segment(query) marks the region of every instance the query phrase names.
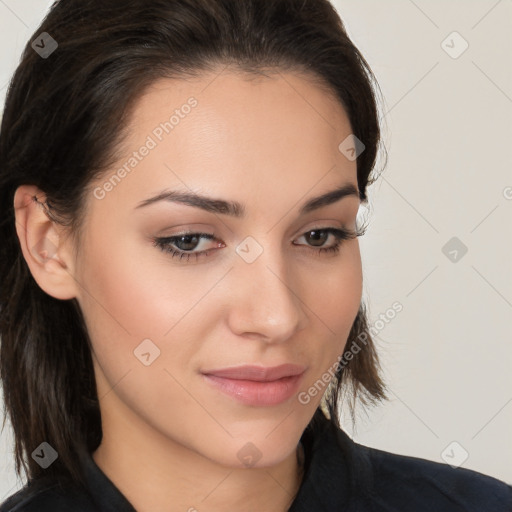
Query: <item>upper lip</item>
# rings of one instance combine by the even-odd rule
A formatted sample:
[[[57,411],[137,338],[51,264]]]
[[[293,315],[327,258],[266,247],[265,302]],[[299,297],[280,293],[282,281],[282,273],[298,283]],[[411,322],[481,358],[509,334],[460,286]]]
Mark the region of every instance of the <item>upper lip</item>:
[[[304,366],[293,364],[283,364],[281,365],[272,367],[268,367],[253,365],[244,365],[240,366],[204,371],[202,374],[238,380],[245,380],[267,382],[274,381],[286,377],[302,374],[305,370]]]

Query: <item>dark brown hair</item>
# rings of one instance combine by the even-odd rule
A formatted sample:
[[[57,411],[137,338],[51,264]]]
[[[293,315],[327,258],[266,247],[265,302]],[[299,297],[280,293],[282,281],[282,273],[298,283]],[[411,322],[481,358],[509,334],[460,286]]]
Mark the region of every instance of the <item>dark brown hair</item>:
[[[350,40],[337,13],[328,0],[118,0],[63,0],[56,2],[23,51],[21,60],[9,85],[0,134],[0,282],[0,370],[6,410],[14,429],[16,470],[20,476],[22,465],[30,480],[47,475],[83,482],[77,456],[79,450],[95,451],[102,439],[101,419],[87,330],[76,299],[59,301],[45,293],[35,282],[23,257],[15,228],[13,197],[18,185],[34,184],[46,193],[53,220],[67,226],[78,241],[90,183],[104,173],[113,162],[132,107],[147,86],[160,78],[180,78],[199,75],[223,65],[251,74],[289,70],[308,74],[332,92],[345,108],[353,133],[366,147],[357,159],[357,177],[361,200],[367,202],[366,189],[371,182],[380,143],[376,80],[362,55]],[[341,393],[347,390],[367,404],[386,398],[376,353],[367,325],[365,309],[362,303],[347,342],[347,349],[365,334],[365,347],[347,365],[339,365],[327,403],[332,421],[338,426],[337,405]],[[58,452],[58,460],[44,470],[29,455],[45,440]],[[46,31],[59,45],[48,58],[42,58],[30,44]]]

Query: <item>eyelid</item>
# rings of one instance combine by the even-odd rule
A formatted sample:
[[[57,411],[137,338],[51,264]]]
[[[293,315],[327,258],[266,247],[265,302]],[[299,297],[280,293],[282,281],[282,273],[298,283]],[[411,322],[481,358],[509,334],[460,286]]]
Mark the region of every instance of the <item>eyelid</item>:
[[[201,239],[218,240],[217,248],[225,244],[221,241],[212,233],[207,233],[189,230],[185,231],[165,237],[153,238],[153,245],[159,247],[163,252],[172,254],[172,257],[186,258],[187,262],[191,257],[197,260],[202,257],[207,257],[213,249],[208,249],[196,252],[182,250],[172,245],[175,239],[182,237],[189,236]],[[352,230],[345,227],[325,226],[318,225],[307,229],[294,239],[295,240],[315,231],[320,231],[324,232],[335,237],[335,241],[334,245],[323,247],[324,246],[317,247],[304,244],[293,244],[300,246],[305,247],[313,254],[320,257],[330,252],[337,253],[344,241],[357,238],[365,232],[358,230]]]

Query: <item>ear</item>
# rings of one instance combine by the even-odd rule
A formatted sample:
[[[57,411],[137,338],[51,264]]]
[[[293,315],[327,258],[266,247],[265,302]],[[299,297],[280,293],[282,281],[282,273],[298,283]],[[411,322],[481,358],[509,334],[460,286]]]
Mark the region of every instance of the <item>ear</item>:
[[[46,194],[34,185],[21,185],[16,189],[14,197],[15,221],[16,230],[24,257],[32,275],[41,289],[54,298],[65,300],[77,297],[77,283],[74,277],[73,254],[70,237],[66,237],[66,232],[63,227],[51,220],[46,211]]]

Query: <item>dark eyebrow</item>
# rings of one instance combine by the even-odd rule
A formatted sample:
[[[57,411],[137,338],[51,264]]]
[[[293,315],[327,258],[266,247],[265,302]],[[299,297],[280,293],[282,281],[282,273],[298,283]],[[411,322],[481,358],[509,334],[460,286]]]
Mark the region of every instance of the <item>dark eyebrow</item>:
[[[157,195],[148,199],[141,201],[136,207],[136,209],[150,205],[160,201],[166,201],[184,204],[190,206],[200,208],[206,211],[218,214],[230,215],[234,217],[241,218],[245,216],[245,207],[240,203],[236,201],[228,201],[205,196],[192,192],[173,191],[165,190]],[[359,192],[356,186],[351,183],[347,183],[333,190],[316,197],[311,198],[300,208],[299,213],[301,215],[334,203],[348,196],[354,196],[359,198]]]

